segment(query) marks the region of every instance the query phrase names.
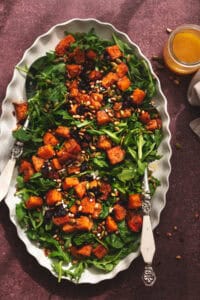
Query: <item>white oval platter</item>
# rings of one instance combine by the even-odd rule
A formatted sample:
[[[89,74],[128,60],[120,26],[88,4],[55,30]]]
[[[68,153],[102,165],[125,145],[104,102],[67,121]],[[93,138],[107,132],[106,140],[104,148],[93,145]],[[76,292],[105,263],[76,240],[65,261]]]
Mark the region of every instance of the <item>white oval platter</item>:
[[[104,39],[111,39],[113,33],[117,34],[121,39],[128,43],[136,52],[138,56],[146,60],[154,77],[156,78],[157,94],[154,99],[155,105],[161,116],[163,124],[163,134],[164,136],[159,148],[159,152],[163,157],[152,166],[154,169],[153,175],[159,179],[161,184],[157,189],[152,200],[152,205],[151,220],[153,229],[159,224],[161,212],[165,206],[166,200],[166,195],[169,185],[169,177],[171,169],[170,163],[171,151],[170,145],[169,116],[167,110],[167,101],[162,92],[159,80],[153,71],[150,61],[143,55],[139,47],[134,43],[130,39],[126,34],[116,29],[113,25],[99,21],[95,19],[73,19],[57,25],[53,27],[46,33],[38,37],[30,48],[26,50],[18,66],[22,67],[26,65],[29,66],[39,57],[45,55],[46,52],[54,49],[59,40],[64,37],[64,31],[73,32],[87,32],[93,27],[97,35]],[[6,95],[2,105],[2,113],[0,121],[0,143],[1,147],[0,156],[0,170],[1,172],[9,158],[9,155],[14,141],[12,137],[12,131],[16,126],[16,120],[13,114],[13,100],[21,101],[26,99],[25,90],[25,75],[15,68],[12,80],[7,88]],[[32,243],[28,238],[17,222],[15,211],[16,204],[20,202],[20,199],[14,195],[16,190],[15,187],[16,182],[17,170],[15,169],[11,184],[5,201],[9,209],[10,217],[11,221],[15,224],[19,238],[23,241],[28,251],[38,262],[42,266],[48,269],[54,275],[49,258],[45,256],[44,251]],[[110,279],[116,276],[119,272],[128,268],[133,260],[140,254],[140,250],[130,254],[122,260],[111,272],[107,273],[100,272],[93,269],[85,270],[80,279],[79,283],[90,283],[94,284],[106,279]]]

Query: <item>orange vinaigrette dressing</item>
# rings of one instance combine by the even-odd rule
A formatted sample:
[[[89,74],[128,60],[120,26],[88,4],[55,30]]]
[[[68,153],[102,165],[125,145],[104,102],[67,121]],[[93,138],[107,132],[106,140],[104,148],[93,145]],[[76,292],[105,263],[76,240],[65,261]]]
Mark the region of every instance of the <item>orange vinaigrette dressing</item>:
[[[200,32],[190,29],[192,30],[186,30],[182,32],[176,34],[172,42],[172,50],[174,54],[174,55],[180,62],[190,64],[200,62]]]
[[[163,50],[163,57],[166,64],[169,69],[174,72],[181,75],[194,73],[196,71],[200,68],[200,27],[196,28],[180,28],[182,27],[176,29],[173,35],[173,32],[170,37]]]

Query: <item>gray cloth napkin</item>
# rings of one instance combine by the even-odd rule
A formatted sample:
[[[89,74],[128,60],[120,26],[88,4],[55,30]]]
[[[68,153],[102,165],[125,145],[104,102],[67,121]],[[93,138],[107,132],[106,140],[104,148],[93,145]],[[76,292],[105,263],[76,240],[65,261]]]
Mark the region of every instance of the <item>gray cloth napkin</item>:
[[[190,84],[188,89],[188,93],[187,95],[189,103],[194,106],[200,106],[200,69],[195,75],[192,80]],[[200,118],[198,118],[190,122],[190,127],[200,138]]]

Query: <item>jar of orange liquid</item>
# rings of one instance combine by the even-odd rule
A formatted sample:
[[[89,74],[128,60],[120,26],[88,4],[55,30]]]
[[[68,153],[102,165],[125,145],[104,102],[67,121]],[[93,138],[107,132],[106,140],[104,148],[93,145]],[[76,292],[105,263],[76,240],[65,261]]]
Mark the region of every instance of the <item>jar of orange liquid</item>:
[[[173,31],[170,35],[168,40],[164,47],[163,52],[163,56],[166,66],[172,71],[176,73],[181,75],[194,73],[196,71],[200,68],[200,26],[191,24],[185,25],[180,26]]]

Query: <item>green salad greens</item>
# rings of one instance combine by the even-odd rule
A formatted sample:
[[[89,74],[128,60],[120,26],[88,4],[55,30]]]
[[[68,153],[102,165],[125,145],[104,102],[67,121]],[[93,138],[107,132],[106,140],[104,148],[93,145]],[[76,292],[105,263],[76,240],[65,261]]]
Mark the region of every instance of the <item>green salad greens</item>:
[[[124,257],[138,249],[142,222],[142,201],[143,197],[142,182],[145,169],[150,162],[160,158],[157,151],[162,138],[162,123],[158,112],[152,104],[152,100],[156,93],[155,81],[145,60],[138,57],[134,49],[116,36],[110,41],[100,39],[92,29],[87,33],[65,33],[65,37],[56,45],[55,49],[34,64],[28,72],[27,79],[31,82],[27,91],[28,101],[20,104],[14,104],[19,127],[12,133],[16,139],[24,143],[24,151],[18,163],[19,174],[17,178],[17,194],[22,200],[16,207],[16,213],[19,224],[25,231],[29,239],[42,249],[52,261],[53,271],[58,274],[59,282],[64,276],[77,282],[86,268],[93,267],[105,272],[110,272]],[[149,181],[152,196],[160,182],[150,174]],[[28,115],[29,125],[27,130],[23,130],[23,122]]]

